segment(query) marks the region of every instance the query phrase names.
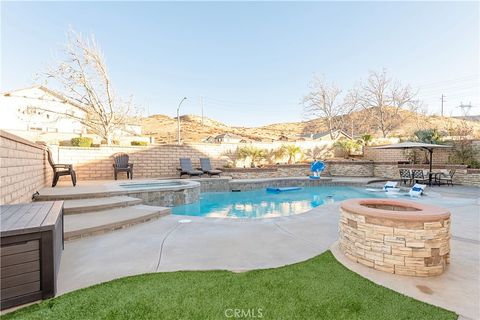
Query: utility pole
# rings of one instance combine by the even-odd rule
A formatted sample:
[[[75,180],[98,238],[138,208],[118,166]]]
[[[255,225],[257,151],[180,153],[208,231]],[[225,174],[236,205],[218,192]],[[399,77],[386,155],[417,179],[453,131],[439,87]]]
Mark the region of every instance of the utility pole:
[[[203,96],[200,97],[201,106],[201,110],[202,124],[202,131],[204,128],[204,109]]]
[[[180,119],[179,112],[181,104],[188,98],[184,97],[180,102],[177,108],[177,142],[179,146],[181,144],[180,129]]]
[[[445,97],[443,93],[441,96],[441,115],[443,118],[444,114],[444,99]]]

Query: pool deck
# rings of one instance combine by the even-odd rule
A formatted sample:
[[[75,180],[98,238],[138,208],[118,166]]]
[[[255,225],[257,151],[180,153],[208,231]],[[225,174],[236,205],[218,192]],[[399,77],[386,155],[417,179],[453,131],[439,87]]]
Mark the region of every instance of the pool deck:
[[[306,260],[330,249],[346,267],[377,283],[412,297],[456,312],[467,319],[480,319],[480,288],[480,211],[479,188],[456,186],[452,187],[430,187],[430,195],[416,201],[443,206],[452,212],[451,264],[443,275],[431,278],[405,277],[376,271],[351,262],[342,258],[335,245],[338,238],[338,203],[320,206],[306,213],[287,217],[245,220],[180,216],[170,215],[157,220],[109,233],[66,242],[59,274],[58,295],[74,290],[125,276],[154,272],[185,270],[207,270],[222,269],[240,272],[255,269],[278,267]],[[341,178],[336,181],[367,183],[371,179]],[[191,221],[184,224],[186,218]]]

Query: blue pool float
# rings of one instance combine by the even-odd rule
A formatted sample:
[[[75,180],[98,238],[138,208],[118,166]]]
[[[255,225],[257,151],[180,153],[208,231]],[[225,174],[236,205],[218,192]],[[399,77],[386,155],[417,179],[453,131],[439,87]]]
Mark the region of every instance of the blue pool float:
[[[292,191],[299,190],[302,188],[298,187],[269,187],[265,189],[269,192],[281,192]]]

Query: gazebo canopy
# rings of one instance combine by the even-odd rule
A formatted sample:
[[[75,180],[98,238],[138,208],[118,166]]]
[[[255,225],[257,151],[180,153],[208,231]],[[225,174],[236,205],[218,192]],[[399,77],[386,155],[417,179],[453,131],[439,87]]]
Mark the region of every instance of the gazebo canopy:
[[[427,143],[413,142],[409,141],[405,142],[394,144],[372,147],[372,149],[415,149],[413,148],[431,150],[441,148],[450,148],[453,146],[447,145],[431,144]]]
[[[406,141],[408,142],[404,142],[395,144],[386,145],[382,146],[372,147],[372,149],[420,149],[427,150],[429,153],[429,171],[432,172],[433,152],[434,149],[439,149],[452,148],[452,146],[448,145],[431,144],[427,143],[415,142]],[[431,174],[429,174],[429,181],[431,185]]]

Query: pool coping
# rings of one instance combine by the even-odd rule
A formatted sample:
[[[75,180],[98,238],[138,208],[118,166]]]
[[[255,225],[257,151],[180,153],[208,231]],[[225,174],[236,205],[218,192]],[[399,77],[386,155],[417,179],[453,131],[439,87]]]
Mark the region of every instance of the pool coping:
[[[71,187],[53,188],[44,188],[39,191],[40,194],[35,197],[35,201],[66,200],[111,197],[115,196],[136,194],[146,192],[160,192],[185,190],[186,189],[200,188],[200,183],[195,181],[189,180],[174,179],[170,180],[146,179],[144,180],[129,180],[139,184],[151,182],[159,183],[160,180],[162,183],[175,182],[176,184],[167,187],[159,187],[151,188],[147,187],[141,188],[123,188],[120,184],[126,184],[129,182],[124,180],[105,182],[100,185],[92,185]],[[182,184],[177,184],[179,182]]]

